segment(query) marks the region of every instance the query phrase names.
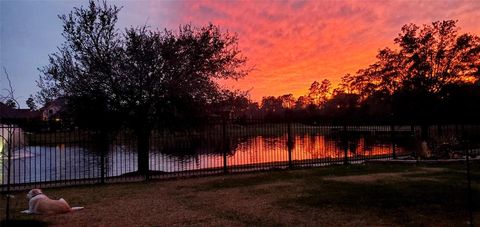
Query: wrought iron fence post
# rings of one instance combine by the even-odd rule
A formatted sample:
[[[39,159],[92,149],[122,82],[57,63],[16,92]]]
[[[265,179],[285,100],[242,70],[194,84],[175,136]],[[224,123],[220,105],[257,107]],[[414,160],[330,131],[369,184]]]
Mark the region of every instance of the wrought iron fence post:
[[[105,182],[105,152],[103,148],[101,151],[101,183],[104,184]]]
[[[345,123],[344,125],[343,128],[343,132],[344,148],[344,163],[345,165],[348,164],[348,154],[349,140],[347,131],[347,127]]]
[[[101,146],[100,151],[100,161],[101,161],[100,165],[101,171],[100,175],[101,179],[101,183],[104,184],[105,182],[105,153],[107,152],[106,149],[108,149],[108,138],[107,134],[103,131],[101,131],[100,134],[100,142]]]
[[[395,159],[396,159],[396,151],[395,136],[395,126],[396,125],[392,124],[390,130],[391,128],[391,135],[392,151],[392,158]]]
[[[420,129],[421,127],[420,138],[421,138],[420,141],[421,145],[423,143],[425,143],[428,149],[429,146],[431,149],[432,145],[433,144],[430,144],[428,140],[430,135],[429,129],[430,131],[430,125],[425,122],[422,122]],[[419,156],[428,156],[432,154],[426,154],[422,151],[417,157],[417,161],[421,158],[425,158]]]
[[[462,136],[462,140],[464,144],[463,146],[465,153],[466,168],[467,186],[467,208],[469,216],[469,226],[474,226],[473,211],[472,203],[471,186],[471,180],[470,165],[469,161],[470,151],[469,140],[465,139],[466,135],[465,129],[463,123],[461,126],[462,133],[461,131]]]
[[[228,168],[227,151],[228,153],[227,149],[229,149],[227,134],[226,130],[226,126],[227,122],[226,121],[226,117],[224,117],[222,123],[222,129],[223,147],[223,172],[226,173],[228,172]]]
[[[288,158],[288,166],[290,169],[293,168],[292,157],[292,152],[294,143],[293,140],[291,132],[291,123],[292,122],[288,121],[287,130],[287,140]]]
[[[12,145],[14,135],[12,134],[15,133],[15,132],[13,127],[7,126],[7,138],[5,138],[5,141],[7,145],[7,184],[6,195],[7,199],[6,204],[6,221],[10,220],[10,200],[11,194],[10,196],[11,184],[11,159],[13,146]]]
[[[424,124],[421,125],[421,138],[424,142],[425,141],[428,139],[429,135],[429,125],[424,123]]]
[[[467,203],[469,215],[469,224],[470,226],[474,226],[473,213],[472,201],[471,190],[471,178],[470,167],[469,158],[470,154],[468,146],[466,148],[466,163],[467,181]]]

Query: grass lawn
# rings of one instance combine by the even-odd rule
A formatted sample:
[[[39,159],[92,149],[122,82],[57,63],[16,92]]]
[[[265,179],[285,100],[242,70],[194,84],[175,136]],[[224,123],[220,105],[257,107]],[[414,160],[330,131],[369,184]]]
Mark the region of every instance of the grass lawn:
[[[15,220],[24,221],[42,221],[37,223],[56,226],[242,226],[393,226],[465,226],[468,219],[465,169],[463,164],[447,164],[443,165],[416,166],[412,165],[357,165],[324,167],[320,168],[256,173],[123,184],[115,184],[47,189],[43,191],[51,198],[64,198],[73,206],[84,206],[85,210],[59,215],[25,215],[18,213],[28,207],[24,192],[15,193],[16,198],[12,202],[12,215]],[[472,163],[473,206],[476,223],[480,223],[480,162]],[[5,211],[5,201],[2,197],[0,212],[3,220]]]

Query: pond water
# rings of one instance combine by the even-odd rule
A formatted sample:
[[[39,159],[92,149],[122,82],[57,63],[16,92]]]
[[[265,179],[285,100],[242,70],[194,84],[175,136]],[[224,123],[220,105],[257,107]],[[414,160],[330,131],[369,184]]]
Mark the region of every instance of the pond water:
[[[227,145],[218,139],[194,138],[187,141],[169,141],[157,142],[153,139],[150,149],[150,170],[166,172],[175,172],[216,168],[221,168],[224,164],[224,155],[226,155],[228,168],[233,168],[247,165],[264,164],[287,165],[289,158],[289,150],[287,144],[288,138],[286,134],[277,136],[255,136],[230,138]],[[63,144],[49,146],[26,146],[13,152],[11,162],[11,184],[24,183],[96,178],[100,177],[101,169],[101,158],[93,145]],[[382,139],[377,137],[357,135],[346,140],[339,137],[316,134],[295,135],[291,140],[291,159],[296,164],[318,162],[342,161],[346,153],[350,160],[362,160],[366,157],[375,157],[388,155],[392,154],[392,143],[387,139]],[[111,145],[105,161],[105,169],[107,177],[117,176],[137,170],[137,158],[135,146],[130,143],[116,143]],[[2,158],[0,162],[4,167],[0,177],[2,184],[6,184],[6,159]],[[407,153],[404,143],[395,144],[395,150],[397,154]]]

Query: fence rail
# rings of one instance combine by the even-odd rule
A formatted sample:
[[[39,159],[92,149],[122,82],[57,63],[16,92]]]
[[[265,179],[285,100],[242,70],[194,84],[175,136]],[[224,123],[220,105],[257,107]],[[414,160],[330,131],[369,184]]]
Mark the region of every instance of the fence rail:
[[[201,128],[185,130],[156,129],[151,133],[149,147],[149,177],[154,179],[184,176],[192,176],[286,168],[318,166],[334,164],[360,163],[370,159],[390,159],[408,156],[426,155],[417,152],[423,149],[423,141],[435,156],[444,158],[461,157],[464,153],[468,143],[469,152],[474,155],[480,154],[479,144],[480,132],[478,125],[436,125],[432,126],[400,125],[312,125],[295,122],[272,123],[256,120],[239,123],[225,121],[213,123]],[[0,143],[1,159],[0,186],[2,192],[33,187],[49,187],[101,183],[137,181],[145,180],[145,176],[138,172],[137,140],[135,134],[129,130],[121,130],[106,136],[100,132],[76,129],[60,130],[42,130],[34,132],[25,131],[14,125],[0,125],[1,134]]]

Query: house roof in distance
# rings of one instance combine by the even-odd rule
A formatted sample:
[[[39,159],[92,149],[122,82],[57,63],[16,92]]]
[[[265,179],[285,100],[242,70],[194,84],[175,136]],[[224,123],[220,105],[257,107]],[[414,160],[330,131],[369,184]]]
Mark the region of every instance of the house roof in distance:
[[[30,119],[40,117],[40,112],[38,111],[33,111],[29,109],[18,109],[12,108],[1,102],[0,103],[0,118],[5,119]]]

